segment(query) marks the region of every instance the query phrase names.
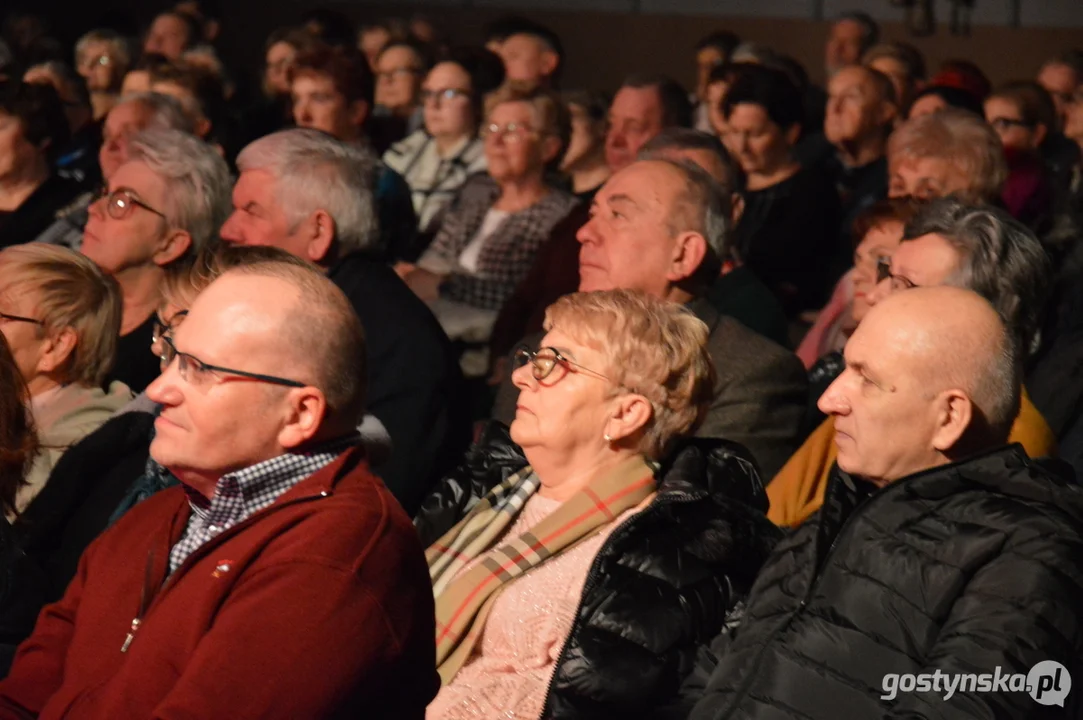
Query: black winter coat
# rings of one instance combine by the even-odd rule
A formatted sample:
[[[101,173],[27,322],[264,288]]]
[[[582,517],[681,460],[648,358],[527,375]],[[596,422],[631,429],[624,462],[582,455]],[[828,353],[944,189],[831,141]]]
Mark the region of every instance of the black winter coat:
[[[1077,683],[1083,678],[1083,491],[1051,463],[1048,467],[1027,458],[1020,445],[1012,445],[957,463],[914,474],[878,490],[835,469],[821,511],[779,543],[752,590],[743,621],[719,663],[691,720],[732,718],[861,720],[867,718],[1077,718],[1083,705]],[[985,673],[1024,673],[1044,659],[1064,664],[1074,682],[1065,707],[1039,705],[1027,692],[957,692],[945,701],[946,691],[900,692],[891,700],[884,679],[886,674]]]
[[[685,717],[689,708],[677,694],[682,680],[692,669],[697,648],[719,632],[735,605],[744,598],[779,532],[765,517],[766,495],[751,457],[741,446],[721,440],[694,439],[679,447],[660,468],[658,494],[649,506],[626,521],[607,538],[589,570],[573,627],[558,659],[542,718]],[[505,427],[492,422],[479,442],[468,454],[466,463],[428,498],[415,522],[426,546],[450,529],[492,486],[527,464],[521,450],[510,441]]]

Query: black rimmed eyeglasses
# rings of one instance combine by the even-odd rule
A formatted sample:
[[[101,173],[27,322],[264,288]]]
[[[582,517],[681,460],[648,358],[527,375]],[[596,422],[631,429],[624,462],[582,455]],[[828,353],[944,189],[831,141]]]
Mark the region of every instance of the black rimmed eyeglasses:
[[[184,381],[194,385],[203,384],[211,374],[228,375],[278,385],[290,387],[307,387],[306,383],[274,376],[255,373],[208,364],[189,354],[178,351],[170,337],[164,334],[161,338],[162,348],[161,358],[163,371],[171,365],[174,359],[177,359],[178,372]]]
[[[900,290],[911,289],[917,287],[917,285],[904,276],[894,275],[891,271],[891,259],[886,257],[882,257],[877,260],[876,273],[876,283],[878,285],[885,280],[890,280],[893,289]]]
[[[188,310],[179,310],[167,321],[163,321],[160,317],[156,316],[153,324],[152,333],[152,343],[156,344],[162,340],[166,335],[174,329],[174,325],[188,315]]]
[[[0,320],[29,323],[41,326],[46,324],[42,321],[37,319],[21,316],[0,312]]]
[[[557,349],[550,347],[539,348],[536,352],[524,347],[517,349],[514,355],[514,364],[516,369],[520,368],[529,363],[532,365],[532,375],[535,380],[542,381],[549,377],[558,363],[566,368],[570,366],[594,375],[600,378],[616,384],[616,382],[607,376],[577,363],[563,356]]]

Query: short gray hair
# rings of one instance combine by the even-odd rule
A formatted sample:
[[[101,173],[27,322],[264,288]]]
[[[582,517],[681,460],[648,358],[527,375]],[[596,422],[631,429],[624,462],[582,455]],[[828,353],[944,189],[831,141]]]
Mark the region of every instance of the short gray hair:
[[[724,190],[730,194],[743,192],[745,188],[745,175],[740,165],[726,149],[716,135],[689,128],[671,127],[664,129],[641,148],[637,156],[640,160],[665,159],[670,152],[690,152],[701,151],[710,153],[717,162],[717,174],[704,167],[716,180]]]
[[[672,235],[688,231],[698,232],[707,242],[707,256],[692,278],[694,282],[708,282],[718,275],[722,262],[728,259],[730,251],[729,243],[731,206],[729,196],[718,182],[706,171],[696,164],[686,160],[677,160],[659,157],[651,161],[667,164],[681,174],[684,186],[678,195],[675,205],[670,211],[667,225]]]
[[[905,228],[902,240],[907,241],[934,233],[952,245],[961,257],[959,268],[946,284],[969,289],[983,297],[992,305],[1025,352],[1033,350],[1036,345],[1052,275],[1051,263],[1041,243],[1029,229],[1003,211],[992,207],[969,205],[952,196],[933,201],[918,212]]]
[[[214,148],[190,134],[174,130],[146,130],[132,137],[129,147],[129,161],[142,161],[155,173],[167,181],[170,193],[165,213],[170,224],[189,233],[192,243],[185,257],[193,256],[212,240],[231,210],[231,182],[228,168],[223,158]]]
[[[334,221],[337,252],[340,257],[352,251],[371,249],[379,238],[374,196],[376,168],[375,158],[366,150],[341,142],[318,130],[297,128],[272,133],[251,143],[242,150],[236,161],[239,171],[261,170],[269,172],[276,180],[276,196],[293,228],[319,209],[325,210]]]
[[[171,96],[155,92],[139,92],[122,96],[116,106],[136,102],[143,106],[150,114],[145,130],[175,130],[195,135],[195,126],[191,117],[177,99]]]

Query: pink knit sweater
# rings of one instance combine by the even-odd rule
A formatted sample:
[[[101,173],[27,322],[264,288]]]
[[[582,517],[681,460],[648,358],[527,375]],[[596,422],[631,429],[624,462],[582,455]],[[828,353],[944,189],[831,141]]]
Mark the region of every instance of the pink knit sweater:
[[[493,719],[537,720],[540,716],[557,659],[570,632],[591,563],[609,534],[639,508],[633,508],[624,512],[602,530],[573,548],[544,563],[504,588],[495,601],[471,659],[439,693],[426,710],[426,720]],[[506,535],[518,535],[532,527],[560,506],[560,502],[535,495],[529,499]],[[460,574],[474,566],[473,562],[464,567]]]

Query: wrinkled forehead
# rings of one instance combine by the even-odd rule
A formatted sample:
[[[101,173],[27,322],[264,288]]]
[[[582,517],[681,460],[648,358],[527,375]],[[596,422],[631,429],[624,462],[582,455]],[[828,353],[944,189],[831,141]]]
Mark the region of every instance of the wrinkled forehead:
[[[672,206],[676,195],[683,186],[683,179],[677,169],[667,163],[654,160],[640,160],[619,171],[610,178],[598,193],[599,198],[607,203],[620,202],[627,202],[642,210],[655,208],[664,209]]]

